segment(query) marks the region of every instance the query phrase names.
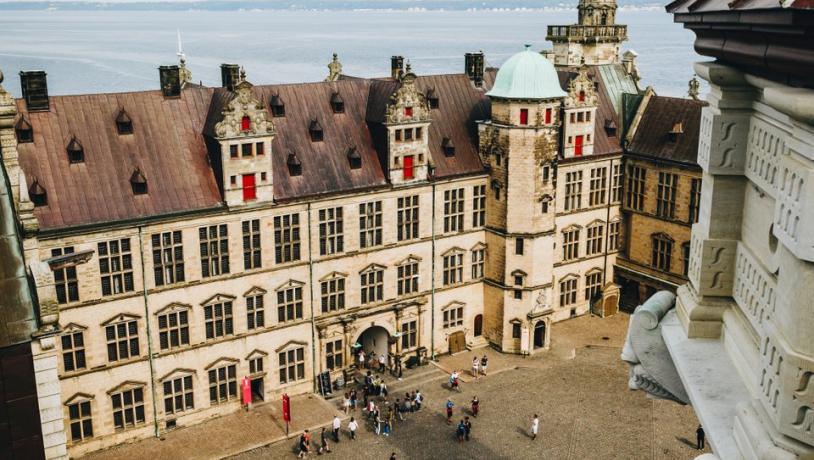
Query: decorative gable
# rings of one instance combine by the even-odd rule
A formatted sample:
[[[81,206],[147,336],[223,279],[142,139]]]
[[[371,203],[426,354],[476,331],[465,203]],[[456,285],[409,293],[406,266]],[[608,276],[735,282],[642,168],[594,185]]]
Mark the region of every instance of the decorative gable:
[[[263,103],[255,98],[252,93],[252,84],[245,79],[245,71],[241,69],[240,80],[235,87],[236,96],[222,112],[223,119],[215,127],[215,132],[218,138],[227,138],[257,136],[273,136],[275,132],[274,124],[268,119],[268,113]]]
[[[577,76],[569,81],[567,95],[564,100],[564,104],[566,108],[581,107],[594,107],[598,105],[598,99],[593,81],[589,78],[586,66],[582,66],[578,71]]]
[[[387,124],[398,124],[418,122],[430,122],[430,110],[425,95],[419,91],[415,83],[417,76],[409,71],[409,64],[407,73],[402,79],[400,88],[390,97],[390,104],[388,104],[385,119]]]
[[[236,297],[231,295],[223,294],[217,294],[207,299],[200,305],[208,305],[213,304],[233,301]]]

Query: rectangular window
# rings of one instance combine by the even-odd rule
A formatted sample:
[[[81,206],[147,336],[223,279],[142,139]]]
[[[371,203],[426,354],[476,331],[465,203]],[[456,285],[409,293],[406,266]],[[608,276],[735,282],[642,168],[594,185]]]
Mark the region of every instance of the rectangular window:
[[[192,376],[185,376],[174,379],[163,381],[163,385],[164,408],[165,414],[174,414],[194,409],[193,386],[193,381]]]
[[[250,330],[265,327],[264,312],[264,294],[259,294],[246,297],[247,315],[247,328]]]
[[[398,241],[402,241],[414,239],[419,237],[419,198],[417,194],[412,196],[403,197],[397,198],[397,237]]]
[[[339,277],[321,282],[321,309],[323,313],[340,310],[345,308],[345,279]]]
[[[263,361],[263,356],[251,359],[249,361],[250,374],[262,373],[264,368]]]
[[[280,384],[292,383],[301,380],[305,379],[305,371],[304,348],[300,347],[295,349],[279,353],[279,368]]]
[[[675,213],[676,198],[678,177],[676,174],[659,172],[657,191],[657,210],[656,214],[660,217],[669,218],[675,218]]]
[[[443,256],[443,285],[446,286],[463,282],[463,253],[455,253],[449,255]]]
[[[520,339],[521,337],[521,325],[518,323],[513,323],[512,326],[512,338],[515,339]]]
[[[528,109],[520,109],[520,125],[528,125],[528,118],[529,112],[528,114]]]
[[[205,323],[206,339],[213,339],[233,334],[233,308],[231,300],[226,302],[217,303],[204,306],[204,317]]]
[[[585,280],[585,300],[590,301],[601,291],[602,279],[602,272],[594,272],[586,275]]]
[[[550,177],[550,169],[551,169],[549,165],[546,165],[542,167],[542,175],[541,173],[543,185],[544,184],[548,184]]]
[[[612,251],[620,249],[620,221],[609,222],[608,229],[608,251]]]
[[[251,201],[256,199],[256,189],[255,174],[242,174],[242,184],[243,202]]]
[[[180,231],[152,234],[153,267],[154,265],[155,285],[158,286],[167,285],[184,281],[184,266],[183,245]]]
[[[577,113],[577,122],[583,122],[584,120],[584,112],[581,111]]]
[[[97,245],[101,278],[102,294],[105,296],[134,291],[132,263],[130,241],[129,237],[124,239],[101,242]]]
[[[361,303],[364,304],[375,302],[383,300],[383,279],[384,269],[371,269],[360,274],[361,296]]]
[[[275,256],[276,264],[300,260],[300,227],[299,214],[295,213],[274,217],[275,249]]]
[[[243,143],[245,144],[241,144],[241,153],[243,157],[248,157],[252,156],[252,144],[250,143]]]
[[[604,234],[604,225],[600,224],[596,224],[591,226],[587,227],[586,255],[589,256],[602,253],[603,240]]]
[[[238,145],[234,144],[229,146],[230,150],[230,157],[233,158],[237,158],[238,156]]]
[[[402,352],[417,347],[417,321],[410,321],[402,323],[401,328],[401,342]]]
[[[701,179],[693,178],[691,181],[691,187],[689,208],[688,221],[690,223],[697,223],[699,218],[700,205],[701,199]]]
[[[448,309],[443,312],[443,327],[446,328],[461,326],[463,325],[463,306]]]
[[[413,139],[413,130],[411,129],[408,129],[404,130],[404,140],[407,141],[412,141]]]
[[[364,248],[376,246],[382,244],[382,201],[373,202],[363,203],[359,205],[359,218],[360,240],[360,247]]]
[[[444,232],[454,232],[463,231],[464,205],[464,189],[462,188],[444,191]]]
[[[419,265],[417,261],[411,260],[401,265],[397,266],[397,290],[399,296],[418,292],[418,273]]]
[[[636,166],[631,166],[629,169],[626,197],[627,207],[634,210],[642,211],[644,208],[646,169]]]
[[[403,179],[406,180],[413,179],[414,175],[414,155],[405,155],[403,158]]]
[[[582,171],[567,172],[566,175],[564,209],[567,211],[578,209],[581,207],[582,177]]]
[[[252,269],[261,268],[262,264],[262,258],[260,224],[259,218],[254,220],[243,221],[242,224],[244,263],[244,269],[248,270]]]
[[[471,273],[472,279],[479,279],[484,277],[485,249],[476,249],[471,251],[472,262]]]
[[[573,260],[579,257],[579,235],[580,231],[578,228],[569,230],[563,232],[563,261]]]
[[[210,403],[215,404],[225,402],[237,398],[237,388],[236,365],[227,365],[214,369],[208,370],[208,375],[210,399]]]
[[[606,190],[606,175],[607,169],[603,167],[595,168],[590,170],[590,181],[589,206],[595,206],[605,204]]]
[[[214,225],[199,228],[199,233],[201,264],[201,272],[203,278],[229,273],[229,252],[228,229],[226,224]]]
[[[486,204],[486,185],[477,185],[473,187],[473,199],[472,222],[473,228],[481,227],[485,225]]]
[[[109,325],[105,327],[108,354],[108,360],[112,362],[116,361],[125,360],[139,355],[139,345],[137,319],[123,321]]]
[[[65,304],[71,302],[75,302],[79,300],[77,275],[76,266],[72,266],[66,268],[53,270],[54,276],[57,299],[59,304]],[[51,256],[56,257],[74,253],[74,246],[68,246],[68,247],[52,249]]]
[[[336,207],[334,208],[321,209],[318,211],[319,227],[319,239],[320,255],[329,255],[343,252],[343,207]]]
[[[575,112],[571,112],[570,115],[570,123],[575,123],[576,121],[576,117]]]
[[[690,252],[690,247],[689,243],[684,243],[682,246],[682,253],[683,265],[682,274],[687,278],[689,270]]]
[[[143,388],[132,389],[112,394],[111,396],[114,426],[116,430],[124,430],[141,424],[145,422],[145,413],[143,392]]]
[[[570,278],[560,282],[560,307],[568,306],[576,303],[577,289],[577,278]]]
[[[552,122],[552,108],[546,108],[545,111],[545,124],[551,124]]]
[[[264,154],[264,143],[262,142],[257,142],[255,145],[255,154],[259,156],[265,155]]]
[[[525,239],[517,237],[519,238],[515,238],[515,254],[518,255],[523,255],[524,253],[524,240]]]
[[[69,372],[86,368],[84,338],[83,331],[76,331],[67,333],[61,336],[62,353],[63,357],[64,371]]]
[[[622,188],[622,168],[620,164],[617,163],[613,165],[612,179],[611,202],[616,203],[620,202],[621,198]]]
[[[397,142],[401,142],[402,140],[402,130],[395,130],[395,141]]]
[[[296,286],[277,291],[278,321],[280,324],[288,321],[292,321],[303,318],[302,286]]]
[[[79,442],[85,439],[93,437],[93,432],[91,408],[91,401],[83,401],[68,405],[69,420],[72,443]]]
[[[662,271],[669,272],[671,268],[671,259],[673,242],[664,235],[653,235],[652,242],[652,250],[651,265],[652,267]]]
[[[158,316],[158,321],[160,345],[160,349],[163,350],[178,348],[185,345],[189,345],[189,336],[188,313],[187,309],[163,314]]]
[[[342,369],[343,363],[343,354],[342,339],[337,339],[339,340],[331,341],[326,343],[326,366],[328,370]]]

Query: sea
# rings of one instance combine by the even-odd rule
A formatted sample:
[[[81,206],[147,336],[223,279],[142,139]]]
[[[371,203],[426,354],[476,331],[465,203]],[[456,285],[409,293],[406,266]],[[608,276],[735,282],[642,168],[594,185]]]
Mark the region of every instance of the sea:
[[[389,75],[389,57],[403,54],[417,74],[462,73],[465,52],[484,51],[489,66],[498,66],[527,44],[539,50],[552,47],[545,39],[547,25],[565,25],[577,22],[575,8],[533,9],[405,10],[357,9],[338,10],[126,11],[78,11],[53,8],[45,10],[0,10],[0,68],[5,74],[5,88],[20,97],[19,70],[46,70],[50,94],[78,94],[159,89],[158,66],[177,63],[178,35],[194,81],[209,85],[220,85],[220,63],[236,63],[244,66],[249,80],[256,84],[318,81],[324,79],[333,53],[337,53],[347,75],[370,77]],[[659,95],[683,97],[693,73],[693,62],[707,60],[693,51],[693,36],[660,7],[619,9],[616,23],[627,24],[629,39],[622,47],[637,52],[642,89],[651,84]]]

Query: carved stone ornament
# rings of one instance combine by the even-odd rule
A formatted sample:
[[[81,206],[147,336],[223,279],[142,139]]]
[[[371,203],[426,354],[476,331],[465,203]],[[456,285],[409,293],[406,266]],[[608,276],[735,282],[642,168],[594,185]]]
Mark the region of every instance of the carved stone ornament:
[[[329,82],[338,81],[342,73],[342,65],[339,60],[337,53],[334,53],[332,60],[327,66],[329,70],[329,73],[325,80]]]
[[[424,94],[415,86],[416,75],[411,72],[409,72],[403,76],[400,87],[391,97],[386,111],[385,120],[387,124],[397,124],[419,122],[426,122],[430,121],[430,110]]]
[[[578,75],[569,82],[568,89],[568,94],[563,101],[566,108],[581,107],[595,107],[599,104],[593,81],[588,77],[587,66],[582,66],[578,71]],[[584,97],[581,102],[579,96],[581,92],[584,92]]]
[[[268,113],[263,103],[255,98],[252,93],[252,84],[245,80],[245,73],[241,71],[241,77],[239,82],[235,87],[236,96],[222,113],[223,119],[216,124],[215,131],[218,138],[272,136],[276,133],[273,123],[268,118]],[[243,116],[248,116],[250,120],[249,130],[242,130]]]
[[[691,403],[661,334],[661,320],[675,305],[675,295],[668,291],[660,291],[653,295],[642,305],[638,306],[630,320],[627,336],[620,356],[630,367],[629,389],[642,390],[653,398],[672,400],[685,405]]]

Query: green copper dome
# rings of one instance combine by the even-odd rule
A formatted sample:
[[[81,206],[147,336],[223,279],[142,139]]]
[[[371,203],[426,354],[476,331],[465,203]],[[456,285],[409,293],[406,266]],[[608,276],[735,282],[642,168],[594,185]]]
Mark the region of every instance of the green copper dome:
[[[499,69],[493,88],[487,93],[489,97],[511,99],[530,99],[534,100],[565,97],[566,93],[561,89],[558,76],[553,64],[539,53],[532,51],[528,44],[525,50],[516,54],[507,60]]]

